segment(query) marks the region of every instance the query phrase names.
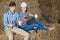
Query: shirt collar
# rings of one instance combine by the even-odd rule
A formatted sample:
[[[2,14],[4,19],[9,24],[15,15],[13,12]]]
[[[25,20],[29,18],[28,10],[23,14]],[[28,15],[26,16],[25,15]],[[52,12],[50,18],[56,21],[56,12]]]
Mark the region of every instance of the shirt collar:
[[[24,12],[24,13],[21,11],[21,14],[25,14],[28,12]]]
[[[11,15],[15,14],[15,10],[13,13],[9,10],[9,12],[8,10],[9,14],[13,14]]]

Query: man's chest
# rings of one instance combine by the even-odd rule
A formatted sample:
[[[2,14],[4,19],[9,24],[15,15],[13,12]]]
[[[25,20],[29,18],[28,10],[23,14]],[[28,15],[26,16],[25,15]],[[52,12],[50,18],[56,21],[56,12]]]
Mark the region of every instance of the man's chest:
[[[16,15],[8,15],[8,20],[16,20]]]

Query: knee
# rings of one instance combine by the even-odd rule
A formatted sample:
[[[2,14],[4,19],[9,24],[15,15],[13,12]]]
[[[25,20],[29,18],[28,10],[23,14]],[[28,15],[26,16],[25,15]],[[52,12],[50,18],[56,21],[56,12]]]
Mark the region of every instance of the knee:
[[[29,37],[29,33],[26,33],[25,37]]]
[[[27,33],[26,36],[29,36],[29,33]]]
[[[29,33],[27,33],[27,36],[29,36]]]
[[[9,40],[13,40],[13,37],[9,36]]]
[[[13,37],[8,37],[11,39],[13,39]]]

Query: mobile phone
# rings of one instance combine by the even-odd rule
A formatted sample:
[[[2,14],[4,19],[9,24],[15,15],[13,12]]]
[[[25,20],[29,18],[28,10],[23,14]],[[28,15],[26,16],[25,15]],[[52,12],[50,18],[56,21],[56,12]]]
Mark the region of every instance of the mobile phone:
[[[27,19],[27,17],[24,18]]]

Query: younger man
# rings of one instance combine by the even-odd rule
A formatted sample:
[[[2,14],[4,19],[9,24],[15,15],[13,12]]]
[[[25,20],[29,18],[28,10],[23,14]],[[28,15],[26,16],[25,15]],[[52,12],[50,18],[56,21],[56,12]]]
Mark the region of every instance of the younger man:
[[[29,38],[29,34],[23,30],[17,27],[18,25],[18,23],[19,19],[18,14],[15,10],[16,4],[15,2],[11,2],[9,5],[9,11],[7,11],[4,15],[4,24],[5,32],[9,39],[9,40],[13,40],[13,32],[18,33],[16,34],[20,34],[24,36],[24,40],[28,40]]]

